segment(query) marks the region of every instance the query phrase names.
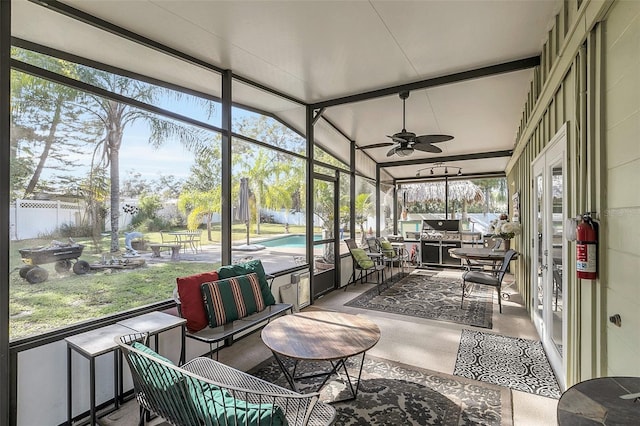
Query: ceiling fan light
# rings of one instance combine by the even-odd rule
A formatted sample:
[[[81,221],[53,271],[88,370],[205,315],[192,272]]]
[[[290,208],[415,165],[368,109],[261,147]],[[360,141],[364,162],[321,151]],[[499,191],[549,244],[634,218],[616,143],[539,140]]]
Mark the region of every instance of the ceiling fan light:
[[[403,156],[408,156],[413,153],[413,148],[405,147],[398,147],[395,152],[399,156],[405,157]]]

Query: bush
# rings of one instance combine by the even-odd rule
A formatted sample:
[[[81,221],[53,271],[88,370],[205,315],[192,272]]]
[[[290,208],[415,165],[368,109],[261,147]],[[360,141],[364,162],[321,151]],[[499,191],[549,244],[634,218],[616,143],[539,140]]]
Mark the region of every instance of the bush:
[[[141,232],[153,232],[162,230],[170,227],[170,222],[162,218],[156,217],[154,218],[143,218],[142,220],[136,221],[135,226],[133,219],[131,224],[134,229]]]
[[[57,232],[61,237],[65,238],[69,238],[86,237],[92,235],[92,231],[91,226],[87,225],[67,224],[62,224],[59,228]]]

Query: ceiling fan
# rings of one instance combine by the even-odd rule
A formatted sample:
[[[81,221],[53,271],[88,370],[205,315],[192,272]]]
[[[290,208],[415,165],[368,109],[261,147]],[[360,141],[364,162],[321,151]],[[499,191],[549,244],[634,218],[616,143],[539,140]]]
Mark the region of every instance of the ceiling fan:
[[[441,149],[433,144],[451,140],[454,136],[446,135],[440,135],[434,134],[417,136],[415,133],[407,131],[405,126],[406,116],[405,104],[406,100],[409,96],[409,91],[401,91],[398,96],[403,100],[403,126],[402,131],[396,133],[391,136],[387,135],[394,142],[386,142],[359,147],[365,149],[377,148],[395,145],[387,153],[388,158],[396,153],[399,156],[407,156],[413,153],[414,149],[426,152],[437,153],[443,152]]]

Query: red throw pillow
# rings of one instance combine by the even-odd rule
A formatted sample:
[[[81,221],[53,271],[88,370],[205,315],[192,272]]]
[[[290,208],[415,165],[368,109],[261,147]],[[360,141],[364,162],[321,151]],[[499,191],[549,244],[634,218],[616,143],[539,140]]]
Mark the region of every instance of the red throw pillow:
[[[192,332],[195,332],[203,329],[209,325],[208,318],[205,309],[204,302],[200,287],[202,283],[217,281],[219,278],[217,271],[213,271],[184,277],[176,277],[178,293],[180,299],[182,316],[187,320],[187,329]]]

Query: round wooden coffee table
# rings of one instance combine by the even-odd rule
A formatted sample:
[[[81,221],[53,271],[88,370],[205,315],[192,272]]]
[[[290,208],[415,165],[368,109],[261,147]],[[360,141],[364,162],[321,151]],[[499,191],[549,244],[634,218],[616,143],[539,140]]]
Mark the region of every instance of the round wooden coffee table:
[[[320,390],[332,375],[344,370],[353,397],[339,401],[355,399],[357,395],[366,351],[373,347],[380,340],[380,329],[376,324],[364,318],[354,315],[336,312],[320,311],[312,311],[283,316],[269,323],[262,331],[262,339],[267,347],[272,351],[287,380],[292,388],[297,391],[296,381],[321,376],[326,377],[316,391]],[[295,376],[298,361],[327,361],[331,367],[328,371],[318,374],[303,376]],[[357,381],[355,387],[345,365],[346,359],[362,354]],[[283,362],[283,357],[293,359],[294,363],[293,370],[289,370]]]
[[[557,410],[558,425],[640,425],[640,377],[602,377],[584,381],[574,385],[563,393],[558,403]]]

